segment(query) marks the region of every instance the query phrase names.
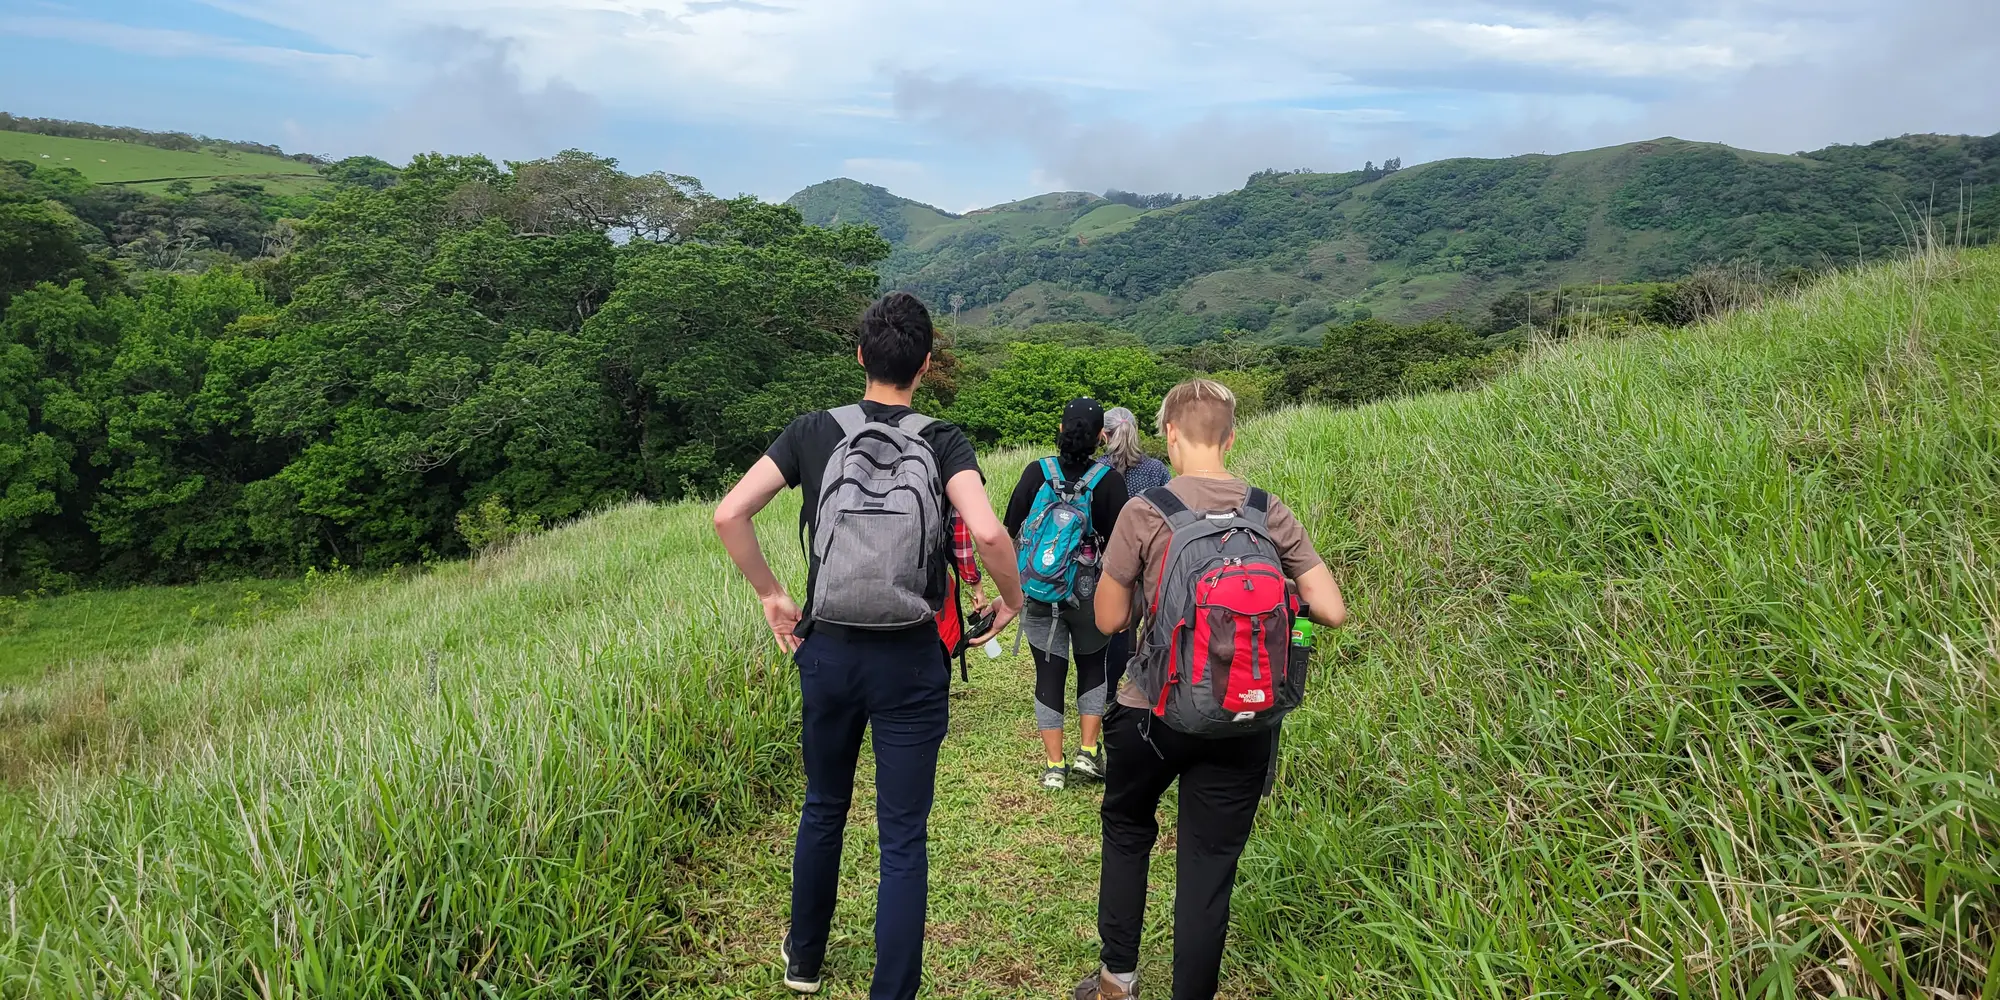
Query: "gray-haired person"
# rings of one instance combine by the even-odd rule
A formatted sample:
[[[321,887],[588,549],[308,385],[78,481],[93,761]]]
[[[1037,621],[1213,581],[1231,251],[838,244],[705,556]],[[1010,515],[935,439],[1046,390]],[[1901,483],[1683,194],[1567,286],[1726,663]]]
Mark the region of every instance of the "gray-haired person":
[[[1129,498],[1137,498],[1149,490],[1165,486],[1172,477],[1168,466],[1142,451],[1140,430],[1135,413],[1124,406],[1105,411],[1103,423],[1104,452],[1099,459],[1123,475]],[[1132,652],[1134,630],[1130,628],[1112,635],[1107,648],[1105,669],[1107,690],[1115,693],[1124,674]]]

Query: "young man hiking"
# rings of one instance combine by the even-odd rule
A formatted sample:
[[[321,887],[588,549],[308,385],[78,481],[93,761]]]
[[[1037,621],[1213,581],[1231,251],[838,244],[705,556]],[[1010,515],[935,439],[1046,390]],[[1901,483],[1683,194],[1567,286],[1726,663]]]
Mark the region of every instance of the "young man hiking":
[[[1132,501],[1122,513],[1105,553],[1104,573],[1093,603],[1099,629],[1108,634],[1128,626],[1137,597],[1145,618],[1136,655],[1104,724],[1107,758],[1099,913],[1102,964],[1074,990],[1075,1000],[1125,1000],[1138,995],[1137,973],[1149,862],[1158,833],[1157,806],[1168,786],[1180,781],[1172,997],[1176,1000],[1209,1000],[1216,992],[1237,862],[1250,833],[1275,749],[1274,727],[1305,693],[1306,647],[1294,645],[1293,629],[1302,614],[1327,627],[1341,626],[1347,614],[1340,590],[1297,519],[1283,503],[1226,471],[1223,459],[1234,444],[1234,396],[1217,382],[1196,380],[1178,385],[1165,397],[1158,418],[1176,478]]]
[[[999,591],[994,624],[975,644],[995,636],[1018,614],[1022,600],[1012,546],[990,504],[973,448],[957,427],[914,413],[911,398],[930,361],[934,332],[929,312],[914,296],[896,292],[875,303],[862,318],[857,356],[868,377],[860,403],[797,417],[717,507],[714,523],[727,551],[757,593],[777,643],[793,654],[800,670],[806,796],[795,845],[790,929],[782,946],[786,985],[797,992],[817,992],[835,906],[843,837],[863,729],[873,729],[880,858],[872,1000],[909,1000],[920,988],[928,886],[927,820],[933,803],[938,749],[948,727],[949,662],[933,618],[944,604],[952,538],[946,526],[954,508],[962,518]],[[802,489],[801,531],[810,536],[806,604],[800,608],[773,574],[758,544],[751,518],[786,486]]]

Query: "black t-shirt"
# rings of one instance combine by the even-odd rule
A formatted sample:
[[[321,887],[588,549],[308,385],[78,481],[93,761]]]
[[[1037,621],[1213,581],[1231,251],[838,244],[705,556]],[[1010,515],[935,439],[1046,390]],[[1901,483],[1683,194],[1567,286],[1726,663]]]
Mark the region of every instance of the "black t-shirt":
[[[1117,469],[1107,466],[1107,473],[1094,489],[1091,498],[1091,531],[1104,540],[1110,537],[1120,514],[1128,499],[1124,477]],[[1010,499],[1004,522],[1010,536],[1018,539],[1020,531],[1031,513],[1035,497],[1047,480],[1039,459],[1025,469]],[[1058,465],[1067,481],[1074,482],[1087,473],[1096,462],[1090,458],[1074,464],[1058,458]]]
[[[788,487],[800,488],[802,496],[800,523],[808,539],[807,552],[811,552],[810,535],[813,528],[826,465],[843,436],[838,421],[827,411],[814,411],[795,418],[765,452],[775,462]],[[918,434],[931,447],[941,478],[941,486],[963,471],[981,472],[975,450],[961,430],[947,422],[935,420]],[[859,405],[871,420],[893,424],[915,411],[911,407],[890,405],[864,400]],[[819,566],[809,555],[807,591],[799,633],[803,637],[810,629],[811,615],[810,601]],[[945,537],[944,544],[948,550],[951,538]],[[951,506],[946,498],[945,509],[948,514]]]

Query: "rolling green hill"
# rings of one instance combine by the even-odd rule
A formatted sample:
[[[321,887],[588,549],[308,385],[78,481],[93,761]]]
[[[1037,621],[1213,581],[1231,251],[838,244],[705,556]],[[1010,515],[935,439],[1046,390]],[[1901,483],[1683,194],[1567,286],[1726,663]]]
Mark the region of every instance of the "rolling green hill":
[[[1321,636],[1311,698],[1286,724],[1278,794],[1261,810],[1234,900],[1224,996],[1991,997],[2000,897],[2000,621],[2000,250],[1925,255],[1833,278],[1759,309],[1685,329],[1555,345],[1484,388],[1340,410],[1293,409],[1245,425],[1233,462],[1297,510],[1352,599],[1354,627]],[[797,681],[713,534],[706,505],[624,505],[498,552],[315,592],[278,615],[0,685],[0,997],[776,997],[791,827],[798,808]],[[1059,996],[1095,962],[1096,789],[1041,794],[1023,664],[981,661],[954,697],[933,819],[928,974],[939,994],[978,1000]],[[827,997],[865,997],[875,865],[865,760],[828,964]],[[1166,983],[1173,839],[1161,841],[1144,979]],[[795,493],[758,518],[779,573],[799,585]],[[984,456],[1001,497],[1026,454]]]
[[[921,239],[933,230],[949,224],[958,217],[928,205],[895,196],[883,188],[839,177],[804,189],[787,200],[787,204],[799,209],[809,224],[830,227],[846,224],[874,225],[884,238],[898,245]]]
[[[325,184],[315,165],[283,157],[216,148],[195,151],[173,150],[123,141],[61,137],[14,131],[0,131],[0,161],[11,160],[74,168],[94,183],[130,186],[160,194],[174,181],[185,180],[198,192],[224,181],[258,183],[274,194],[299,194]]]
[[[1771,273],[1873,259],[1908,245],[1916,219],[1929,215],[1947,234],[1962,226],[1970,243],[2000,232],[2000,137],[1916,136],[1779,156],[1669,138],[1560,155],[1436,161],[1383,175],[1265,172],[1229,194],[1146,212],[1083,195],[1055,194],[945,220],[891,238],[899,247],[884,269],[885,282],[941,302],[962,294],[970,321],[1022,325],[1040,321],[1100,319],[1130,327],[1157,343],[1192,342],[1234,328],[1268,341],[1316,342],[1323,324],[1367,316],[1411,322],[1452,312],[1476,316],[1509,291],[1666,279],[1706,264],[1750,263]]]

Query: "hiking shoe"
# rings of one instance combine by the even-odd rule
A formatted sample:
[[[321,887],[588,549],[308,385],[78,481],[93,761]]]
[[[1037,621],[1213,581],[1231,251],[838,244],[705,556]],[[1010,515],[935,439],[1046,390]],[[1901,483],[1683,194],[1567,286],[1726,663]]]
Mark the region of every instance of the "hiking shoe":
[[[784,985],[795,993],[806,994],[817,993],[821,987],[820,970],[816,967],[808,969],[803,962],[793,959],[790,944],[790,935],[787,933],[781,946],[781,954],[785,964]]]
[[[1138,996],[1138,982],[1136,976],[1129,987],[1120,986],[1117,981],[1106,975],[1101,974],[1101,970],[1085,976],[1072,993],[1073,1000],[1135,1000]]]
[[[1043,772],[1040,782],[1042,788],[1050,791],[1061,790],[1065,787],[1068,770],[1063,764],[1049,765]]]
[[[1105,776],[1103,749],[1100,747],[1094,750],[1078,749],[1070,768],[1073,773],[1084,779],[1102,781]]]

